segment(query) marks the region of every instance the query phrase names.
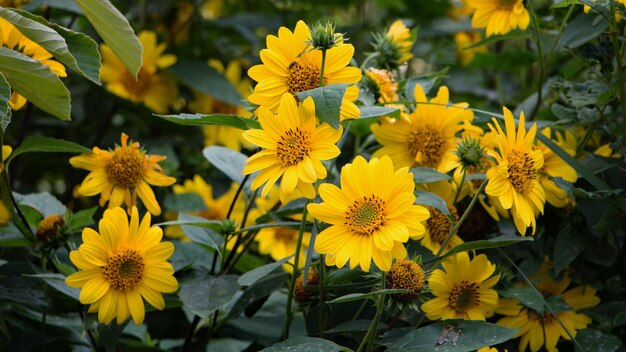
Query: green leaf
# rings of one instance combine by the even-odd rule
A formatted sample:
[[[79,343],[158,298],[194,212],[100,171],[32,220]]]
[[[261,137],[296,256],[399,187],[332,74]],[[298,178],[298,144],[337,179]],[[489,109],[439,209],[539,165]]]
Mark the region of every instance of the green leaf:
[[[195,114],[164,115],[155,114],[153,115],[181,125],[200,126],[208,125],[229,126],[244,130],[251,129],[261,129],[261,126],[258,121],[231,114],[213,114],[209,115]]]
[[[296,255],[293,254],[274,263],[267,264],[247,272],[240,276],[238,280],[238,284],[242,286],[249,286],[253,284],[262,278],[266,276]]]
[[[512,245],[516,243],[529,241],[533,241],[532,237],[519,236],[513,235],[503,235],[491,239],[467,242],[461,244],[453,248],[444,255],[446,256],[461,252],[491,248],[493,248]]]
[[[415,183],[428,183],[446,180],[450,180],[452,178],[448,175],[440,172],[430,168],[422,167],[415,167],[408,170],[413,174]]]
[[[339,352],[352,351],[347,348],[330,341],[320,338],[304,336],[296,336],[298,337],[293,337],[264,349],[260,352],[280,352],[297,351],[320,352]]]
[[[11,221],[10,223],[4,226],[0,226],[0,247],[28,247],[33,246],[34,243],[30,240],[24,237]]]
[[[31,136],[24,140],[20,146],[11,154],[9,161],[19,155],[26,153],[40,152],[47,153],[55,153],[53,152],[62,153],[91,153],[91,150],[76,143],[54,138],[41,136]]]
[[[17,203],[21,206],[26,206],[30,207],[34,209],[38,212],[44,217],[55,214],[63,215],[66,211],[66,207],[55,197],[49,193],[45,192],[37,193],[22,195],[14,193]]]
[[[384,290],[379,290],[367,293],[360,293],[348,294],[337,298],[327,302],[328,303],[342,303],[360,300],[367,299],[373,299],[382,294],[383,295],[397,294],[406,293],[408,289],[382,289]]]
[[[83,15],[83,12],[74,1],[60,0],[33,0],[23,5],[22,8],[28,11],[35,11],[39,9],[43,6],[48,6],[52,8],[56,8],[76,13],[76,14]]]
[[[392,117],[400,117],[400,109],[396,108],[380,106],[366,106],[359,108],[360,112],[360,116],[358,120],[361,120],[369,118],[374,118],[387,116]]]
[[[604,32],[608,26],[608,21],[603,20],[595,24],[596,16],[584,14],[581,14],[570,22],[565,28],[556,47],[556,50],[560,51],[566,48],[572,49],[580,46],[594,39]]]
[[[210,276],[199,278],[190,282],[183,282],[178,295],[186,308],[203,319],[207,319],[212,313],[223,305],[229,302],[238,290],[237,275],[226,275],[217,277]]]
[[[183,61],[177,63],[168,69],[180,82],[207,95],[216,98],[225,103],[235,106],[242,106],[242,102],[243,98],[237,90],[228,80],[225,76],[214,68],[210,66],[205,62],[193,61]]]
[[[175,211],[204,211],[208,209],[202,198],[200,194],[194,193],[181,193],[183,194],[170,193],[165,196],[163,203],[163,207],[168,210]]]
[[[39,278],[43,280],[51,286],[60,292],[78,301],[79,297],[80,289],[68,286],[65,282],[65,276],[61,274],[55,273],[42,273],[38,274],[34,274],[26,275],[23,276]]]
[[[585,234],[578,229],[572,228],[569,224],[565,224],[565,227],[558,233],[555,245],[553,257],[554,259],[554,268],[557,273],[559,273],[563,270],[578,257],[578,255],[582,253],[585,248],[587,241]]]
[[[576,340],[582,349],[583,351],[606,352],[612,352],[618,350],[622,345],[622,341],[617,337],[592,328],[588,328],[578,332],[576,335]]]
[[[10,84],[12,89],[16,91],[41,109],[62,120],[70,120],[70,97],[69,92],[58,76],[51,71],[49,67],[19,52],[4,47],[0,47],[0,73],[2,73]]]
[[[304,101],[307,97],[311,97],[313,99],[315,106],[316,116],[323,122],[327,123],[337,130],[340,126],[340,109],[345,92],[348,86],[347,84],[333,84],[297,93],[297,95],[300,101]]]
[[[94,215],[99,208],[96,206],[87,209],[81,210],[77,212],[70,215],[69,220],[67,225],[69,230],[74,230],[82,228],[88,226],[93,225],[95,222],[93,218]]]
[[[438,322],[412,331],[405,335],[389,348],[388,352],[431,352],[435,350],[439,352],[470,352],[486,346],[492,346],[501,343],[510,339],[517,333],[518,329],[507,328],[502,326],[481,321],[446,320]]]
[[[343,334],[351,332],[363,332],[367,331],[371,324],[371,321],[366,319],[360,319],[358,320],[354,320],[345,322],[325,331],[325,333],[338,334]],[[386,329],[388,325],[380,321],[376,330],[382,330]]]
[[[232,180],[240,184],[242,183],[244,179],[243,170],[248,157],[241,153],[232,149],[220,146],[211,146],[204,149],[203,152],[204,157],[214,166],[222,172]]]
[[[45,49],[59,61],[71,69],[77,72],[97,84],[100,84],[99,76],[100,62],[100,56],[96,42],[84,34],[72,31],[55,24],[52,24],[42,17],[34,15],[26,11],[16,10],[12,10],[4,8],[0,8],[0,16],[10,22],[23,34],[28,38],[38,44]]]
[[[544,304],[542,297],[539,297],[536,292],[532,288],[528,287],[511,287],[505,290],[499,291],[499,294],[504,297],[516,299],[518,301],[524,306],[532,309],[539,312],[543,312]]]
[[[503,35],[492,35],[485,38],[485,39],[464,48],[461,50],[465,50],[485,45],[504,40],[515,38],[530,38],[530,34],[526,31],[516,30]]]
[[[11,88],[5,77],[0,72],[0,126],[3,132],[5,131],[11,121],[12,111],[9,105],[9,101],[11,96]]]
[[[409,78],[405,83],[404,88],[404,94],[407,99],[413,100],[414,96],[415,86],[419,84],[423,89],[425,94],[429,94],[430,91],[435,87],[439,86],[447,74],[449,67],[445,67],[445,68],[439,71],[429,74],[421,76],[413,77]]]
[[[108,0],[75,0],[83,11],[89,21],[104,41],[110,46],[112,50],[129,71],[132,75],[136,77],[142,65],[142,56],[143,48],[128,21]]]
[[[418,190],[414,191],[414,193],[416,196],[415,204],[425,205],[426,206],[430,206],[438,210],[449,217],[452,217],[448,209],[446,201],[442,198],[436,194],[429,192]]]
[[[277,272],[264,277],[250,286],[246,288],[242,295],[236,301],[228,315],[229,319],[235,318],[245,311],[248,306],[257,301],[284,287],[285,282],[287,278],[287,272]]]
[[[223,237],[218,233],[214,231],[209,228],[196,226],[192,225],[181,225],[181,228],[184,234],[193,242],[213,249],[217,252],[220,252],[224,241]],[[185,215],[181,213],[181,216]]]

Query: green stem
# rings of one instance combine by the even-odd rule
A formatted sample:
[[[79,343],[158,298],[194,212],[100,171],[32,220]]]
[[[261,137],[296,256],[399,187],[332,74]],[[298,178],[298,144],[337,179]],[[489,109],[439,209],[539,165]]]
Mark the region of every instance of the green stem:
[[[326,49],[321,49],[322,53],[322,58],[320,72],[320,81],[319,85],[320,87],[324,86],[324,75],[326,56]]]
[[[378,324],[382,315],[383,310],[384,306],[385,294],[380,294],[378,301],[376,304],[376,313],[374,318],[362,342],[358,348],[356,352],[368,352],[372,350],[373,344],[376,337],[376,333],[378,329]],[[381,272],[381,289],[385,290],[386,286],[386,277],[385,272]]]
[[[381,55],[377,52],[371,54],[365,58],[365,59],[360,66],[361,70],[365,70],[367,68],[366,65],[370,61],[375,58],[376,58]]]
[[[535,116],[539,109],[541,102],[543,90],[543,84],[545,72],[545,61],[542,42],[539,27],[539,22],[534,8],[532,4],[532,1],[528,1],[528,5],[531,13],[534,32],[535,32],[536,44],[538,52],[539,60],[539,72],[536,104],[532,112],[528,117],[528,121],[531,121]]]
[[[292,314],[291,309],[296,280],[299,274],[299,262],[304,230],[308,213],[307,206],[312,201],[307,200],[302,214],[302,218],[298,234],[298,238],[295,253],[293,272],[291,276],[287,301],[285,314],[285,318],[281,337],[281,341],[286,340],[289,336],[289,330],[292,318]]]
[[[614,52],[615,57],[616,71],[618,78],[618,85],[617,89],[618,97],[621,105],[623,124],[626,130],[626,100],[624,76],[625,72],[624,71],[622,46],[620,44],[618,25],[615,19],[615,8],[611,5],[610,17],[609,15],[610,21],[611,35]]]
[[[576,149],[575,157],[578,158],[581,154],[590,138],[592,136],[595,129],[595,125],[590,125],[587,129],[582,139],[579,143]]]

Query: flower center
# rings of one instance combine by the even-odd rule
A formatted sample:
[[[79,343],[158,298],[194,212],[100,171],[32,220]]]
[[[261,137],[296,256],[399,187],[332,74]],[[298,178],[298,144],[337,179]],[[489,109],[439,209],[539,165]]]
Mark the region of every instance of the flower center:
[[[520,0],[499,0],[498,3],[498,9],[504,10],[511,11]]]
[[[509,164],[508,170],[509,172],[509,179],[514,189],[520,193],[526,193],[532,189],[533,180],[535,180],[537,176],[537,172],[534,166],[534,161],[528,153],[513,149],[508,158]]]
[[[197,215],[206,219],[213,220],[223,220],[225,217],[221,212],[215,209],[209,209],[205,210],[196,212]]]
[[[63,217],[59,214],[53,214],[44,218],[38,225],[36,234],[39,240],[43,241],[47,241],[52,239],[57,235],[58,231],[64,224]]]
[[[305,157],[309,155],[311,140],[311,132],[301,130],[297,126],[295,129],[291,129],[285,132],[280,138],[277,143],[277,156],[283,166],[285,167],[297,164]]]
[[[137,99],[142,99],[150,87],[151,76],[145,69],[141,68],[136,79],[132,75],[128,70],[125,70],[121,78],[121,82],[125,89],[129,92],[131,96]]]
[[[406,289],[409,291],[407,292],[393,297],[403,301],[410,301],[417,298],[424,285],[424,272],[420,265],[411,260],[404,259],[394,263],[389,270],[387,278],[389,289]]]
[[[286,227],[280,227],[276,228],[274,235],[275,240],[280,242],[287,243],[293,243],[297,239],[298,231],[294,229]]]
[[[430,216],[427,221],[426,225],[430,236],[432,240],[438,243],[442,243],[448,235],[451,227],[451,224],[449,218],[438,210],[432,207],[427,207],[430,213]],[[453,206],[449,206],[449,210],[455,221],[458,221],[458,216],[456,208]]]
[[[212,112],[215,114],[236,114],[238,110],[238,108],[237,107],[223,102],[219,100],[213,100],[212,105]]]
[[[119,147],[114,150],[113,155],[109,161],[105,164],[105,171],[110,182],[115,186],[123,188],[130,188],[135,186],[140,181],[144,174],[146,167],[144,158],[139,150],[131,147]]]
[[[289,75],[287,79],[288,91],[290,93],[298,100],[297,93],[313,89],[319,87],[320,79],[320,69],[301,57],[298,61],[294,61],[289,66]],[[324,81],[327,81],[326,76]]]
[[[449,306],[456,312],[461,314],[467,312],[471,308],[479,305],[479,297],[480,299],[479,286],[475,283],[469,283],[466,281],[462,281],[459,285],[455,286],[452,290],[449,299]]]
[[[530,320],[535,321],[542,321],[543,325],[546,326],[552,324],[555,319],[554,315],[548,312],[541,314],[530,310],[529,315]]]
[[[143,257],[138,252],[134,250],[127,249],[116,253],[109,257],[108,263],[104,268],[103,275],[113,289],[124,292],[132,289],[141,281],[144,267]]]
[[[378,197],[372,194],[371,196],[364,196],[363,199],[357,199],[348,209],[345,213],[346,217],[346,221],[344,224],[350,228],[352,232],[365,235],[365,234],[370,235],[384,224],[385,220],[384,209],[385,205],[385,201]]]
[[[446,138],[437,130],[429,126],[424,126],[413,131],[408,140],[410,152],[417,162],[425,166],[433,168],[437,168],[447,150],[446,145]]]

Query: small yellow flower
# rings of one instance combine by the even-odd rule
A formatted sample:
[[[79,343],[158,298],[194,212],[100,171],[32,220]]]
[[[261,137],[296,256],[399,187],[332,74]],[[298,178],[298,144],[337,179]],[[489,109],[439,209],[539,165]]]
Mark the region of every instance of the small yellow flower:
[[[554,153],[554,152],[540,141],[536,148],[541,151],[543,155],[544,163],[539,175],[539,179],[541,184],[544,189],[546,201],[552,205],[561,208],[569,205],[573,205],[573,201],[569,196],[566,191],[559,187],[552,178],[558,177],[570,183],[575,183],[577,179],[577,173],[570,165]],[[569,154],[572,156],[575,154],[575,138],[573,145],[568,146],[564,144],[565,140],[563,136],[558,132],[556,133],[557,139],[555,142]],[[541,132],[544,136],[551,138],[551,132],[550,128],[544,128]]]
[[[411,52],[414,42],[411,38],[411,32],[401,20],[396,20],[388,29],[386,36],[395,47],[398,54],[397,63],[399,65],[409,61],[413,56]]]
[[[157,71],[166,68],[176,63],[176,56],[171,54],[162,55],[167,46],[164,42],[157,45],[157,35],[151,31],[143,31],[137,36],[143,47],[143,63],[136,78],[130,73],[121,61],[107,44],[101,44],[100,49],[102,56],[101,79],[105,85],[107,90],[120,97],[136,103],[142,103],[156,113],[166,113],[170,107],[176,103],[178,92],[175,80]]]
[[[399,100],[397,92],[398,86],[393,73],[394,72],[383,69],[370,68],[365,71],[366,81],[367,85],[373,93],[376,100],[381,103],[392,102],[396,102]]]
[[[142,200],[149,212],[155,215],[160,215],[161,209],[150,186],[169,186],[176,182],[175,178],[164,175],[162,170],[158,163],[167,157],[159,155],[148,155],[141,149],[138,142],[133,142],[128,146],[128,136],[122,132],[121,139],[121,145],[110,151],[106,151],[94,146],[92,153],[86,153],[69,159],[72,166],[90,171],[78,190],[78,194],[85,196],[101,195],[99,203],[102,207],[108,202],[108,208],[119,207],[123,202],[130,208],[136,205],[137,195]]]
[[[500,275],[493,275],[497,267],[489,261],[486,255],[482,254],[475,256],[471,261],[467,252],[461,252],[445,259],[442,263],[444,270],[438,269],[434,270],[428,279],[428,283],[435,297],[422,305],[422,309],[428,318],[432,320],[460,319],[471,320],[483,320],[493,315],[493,311],[498,305],[498,294],[492,287],[498,282]]]
[[[313,185],[317,180],[326,178],[327,172],[321,161],[332,159],[339,155],[340,151],[335,144],[341,136],[342,128],[334,129],[325,122],[318,126],[313,100],[309,97],[301,104],[297,104],[292,94],[286,93],[282,95],[281,102],[276,114],[271,113],[267,108],[259,107],[258,114],[262,130],[254,129],[248,130],[243,133],[244,138],[250,142],[264,149],[248,158],[243,171],[244,175],[260,171],[252,183],[252,189],[255,190],[265,183],[261,196],[266,197],[273,185],[280,179],[280,198],[285,205],[289,196],[297,189],[307,198],[315,198],[315,191]]]
[[[505,34],[517,28],[524,30],[527,28],[530,22],[530,16],[528,11],[524,5],[524,0],[466,0],[467,4],[475,10],[472,17],[472,27],[477,28],[486,28],[486,36],[501,34]]]
[[[118,207],[106,210],[99,224],[99,233],[90,228],[85,228],[82,235],[83,243],[78,250],[71,251],[70,258],[79,271],[67,277],[65,281],[68,286],[81,289],[79,298],[82,304],[89,304],[89,313],[98,312],[98,321],[106,325],[116,318],[119,326],[131,316],[137,326],[143,322],[145,314],[144,299],[160,311],[166,306],[161,293],[175,292],[178,288],[178,283],[174,275],[174,269],[167,260],[173,254],[174,246],[171,242],[161,242],[162,230],[158,227],[150,226],[151,218],[148,212],[140,223],[138,208],[132,207],[130,221],[125,211]]]
[[[409,291],[401,294],[396,294],[391,297],[401,301],[412,301],[418,298],[424,286],[425,280],[425,275],[424,271],[420,265],[414,261],[409,259],[402,259],[393,263],[387,275],[387,287],[390,289],[405,289]]]
[[[389,157],[374,158],[368,163],[362,156],[357,156],[352,163],[344,166],[341,171],[340,182],[342,188],[326,183],[319,186],[319,193],[323,202],[319,204],[308,204],[308,210],[315,218],[332,225],[319,234],[315,243],[315,251],[326,256],[326,264],[342,268],[349,260],[351,269],[360,266],[363,271],[369,271],[372,259],[379,270],[389,271],[393,258],[404,259],[407,254],[404,244],[409,238],[420,239],[424,234],[425,230],[422,222],[428,218],[428,209],[414,204],[415,199],[413,175],[405,167],[394,171],[394,165]]]

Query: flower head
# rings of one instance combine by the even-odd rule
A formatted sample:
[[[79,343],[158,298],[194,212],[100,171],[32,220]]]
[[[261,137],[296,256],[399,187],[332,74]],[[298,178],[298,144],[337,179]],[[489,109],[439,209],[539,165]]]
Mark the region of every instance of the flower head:
[[[475,28],[486,28],[486,36],[501,34],[505,34],[517,28],[519,28],[523,30],[527,28],[530,22],[530,18],[528,10],[524,7],[524,0],[466,0],[466,3],[475,10],[472,17],[472,26]]]
[[[423,269],[419,264],[412,260],[408,259],[402,259],[393,263],[387,275],[387,287],[390,289],[406,289],[408,292],[391,296],[401,301],[412,301],[418,298],[424,286],[425,280],[425,274]]]
[[[174,292],[179,288],[172,265],[167,260],[174,252],[174,245],[170,242],[161,242],[162,230],[158,227],[150,225],[151,218],[148,212],[141,221],[136,207],[132,207],[130,221],[125,211],[118,207],[106,210],[99,224],[99,233],[90,228],[85,228],[82,235],[83,243],[78,250],[73,250],[70,254],[70,260],[80,270],[66,278],[66,285],[80,289],[80,303],[89,304],[89,313],[98,312],[98,320],[102,323],[107,324],[117,317],[117,323],[121,324],[131,316],[137,325],[143,323],[145,312],[143,298],[156,308],[162,310],[165,306],[161,292],[168,293]]]
[[[136,103],[142,103],[152,110],[158,113],[166,113],[169,107],[175,104],[178,94],[176,83],[173,79],[157,71],[166,68],[176,63],[176,56],[171,54],[162,55],[167,46],[164,42],[157,45],[157,38],[155,33],[151,31],[143,31],[137,36],[143,47],[142,65],[136,77],[132,75],[121,61],[107,44],[101,44],[100,49],[103,58],[101,72],[101,78],[105,85],[107,90],[120,97]]]
[[[378,34],[373,34],[374,42],[372,44],[378,55],[376,59],[379,67],[384,67],[388,69],[395,69],[407,62],[413,57],[411,50],[414,44],[415,39],[412,36],[411,32],[404,24],[401,20],[396,20],[388,29],[386,33],[382,35]]]
[[[39,240],[45,242],[51,240],[58,235],[60,229],[64,226],[64,222],[63,217],[59,214],[51,214],[40,221],[37,227],[36,235]]]
[[[311,35],[307,43],[312,46],[313,49],[322,50],[327,50],[340,44],[347,40],[341,33],[335,33],[335,25],[329,21],[325,23],[318,22],[310,31]]]
[[[327,176],[327,172],[321,161],[331,159],[339,155],[340,151],[335,144],[339,139],[342,132],[341,128],[337,130],[325,123],[318,126],[313,99],[307,98],[302,104],[298,104],[291,94],[286,93],[282,95],[280,107],[275,115],[267,109],[260,106],[258,113],[262,130],[251,129],[243,133],[244,138],[250,142],[265,149],[249,157],[243,171],[245,175],[260,171],[252,183],[252,188],[255,190],[265,183],[261,196],[265,197],[280,177],[280,197],[282,202],[287,204],[287,199],[297,188],[306,198],[312,198],[316,195],[312,183]]]
[[[537,127],[535,123],[526,133],[523,112],[521,113],[517,133],[515,129],[515,121],[511,111],[504,107],[506,134],[501,128],[499,124],[494,117],[493,124],[488,125],[495,134],[497,152],[490,153],[496,160],[496,164],[487,171],[487,177],[489,181],[486,188],[487,195],[496,197],[504,209],[510,209],[518,231],[524,236],[527,228],[531,225],[534,235],[536,224],[535,216],[543,212],[545,197],[544,189],[538,181],[539,170],[543,167],[544,161],[542,152],[533,148]]]
[[[438,269],[434,270],[428,279],[428,283],[435,297],[422,305],[422,309],[428,318],[432,320],[443,319],[484,320],[492,315],[498,304],[498,294],[492,287],[498,282],[500,275],[493,275],[497,267],[489,261],[486,255],[482,254],[475,256],[471,261],[467,252],[461,252],[445,259],[442,263],[444,270]]]
[[[395,79],[393,72],[383,69],[370,68],[365,71],[365,79],[366,85],[374,95],[375,99],[379,102],[383,103],[388,102],[394,102],[399,100],[397,92],[398,85]]]
[[[573,204],[573,201],[565,190],[558,186],[554,179],[555,177],[559,177],[565,181],[572,183],[576,182],[577,178],[577,173],[570,165],[557,155],[547,146],[540,142],[536,148],[542,152],[544,161],[543,167],[539,172],[539,181],[545,192],[546,201],[552,205],[561,208]],[[574,138],[568,138],[557,132],[556,133],[557,140],[555,142],[569,154],[573,156],[575,152],[576,143]],[[544,136],[551,138],[551,132],[550,128],[544,128],[541,132]],[[567,140],[573,140],[574,143],[567,145]],[[570,132],[565,132],[566,135]]]
[[[428,218],[427,208],[414,204],[415,199],[413,175],[404,167],[394,172],[394,165],[389,157],[374,158],[368,163],[362,156],[357,156],[352,163],[344,166],[341,171],[340,182],[341,188],[331,184],[323,184],[318,188],[323,203],[307,205],[309,211],[315,218],[332,225],[318,234],[315,244],[316,253],[326,254],[326,264],[342,268],[349,260],[351,269],[360,266],[363,271],[369,271],[372,259],[378,268],[387,272],[391,266],[392,258],[403,259],[408,255],[403,245],[410,237],[417,239],[422,237],[425,230],[422,222]]]
[[[425,235],[420,242],[422,246],[430,250],[433,254],[437,254],[448,236],[452,227],[452,223],[450,217],[434,207],[426,206],[430,213],[430,217],[426,220],[425,225],[426,230]],[[419,185],[418,189],[426,190],[435,194],[442,198],[445,202],[451,217],[456,223],[459,218],[457,209],[454,203],[456,193],[456,189],[451,182],[445,181],[437,181],[439,182],[428,183],[424,185]],[[442,253],[445,253],[452,248],[464,242],[456,233],[454,233],[444,249]]]
[[[294,295],[297,302],[301,303],[305,302],[315,294],[313,291],[307,290],[308,287],[315,286],[319,285],[319,274],[314,268],[310,268],[308,272],[306,282],[306,287],[304,284],[304,273],[300,274],[296,280],[294,290]]]
[[[148,155],[141,149],[138,142],[128,143],[128,136],[122,132],[121,139],[121,145],[112,150],[106,151],[94,146],[92,153],[87,153],[71,158],[70,162],[74,167],[89,170],[90,172],[81,185],[77,193],[83,196],[92,196],[101,193],[100,206],[104,206],[108,202],[108,208],[118,207],[124,202],[129,208],[135,205],[137,196],[140,198],[150,213],[157,215],[161,214],[161,209],[150,186],[169,186],[176,182],[175,178],[164,175],[162,170],[158,163],[167,157],[159,155]]]
[[[296,93],[301,92],[319,87],[322,61],[322,52],[313,48],[308,42],[311,38],[309,27],[302,21],[298,21],[294,33],[284,27],[279,28],[278,36],[267,35],[267,48],[260,51],[260,57],[263,64],[254,66],[248,70],[249,76],[258,83],[249,97],[250,102],[264,107],[273,112],[277,111],[284,93],[289,93],[297,98]],[[323,84],[350,84],[344,95],[340,111],[341,119],[359,118],[360,112],[354,102],[358,97],[359,89],[355,84],[361,80],[361,69],[348,66],[354,54],[354,47],[350,44],[346,44],[341,40],[337,40],[337,44],[326,51],[326,57]]]

